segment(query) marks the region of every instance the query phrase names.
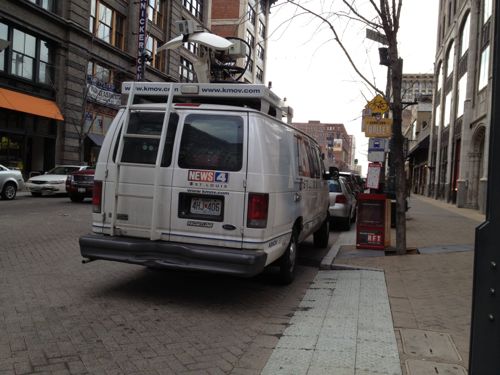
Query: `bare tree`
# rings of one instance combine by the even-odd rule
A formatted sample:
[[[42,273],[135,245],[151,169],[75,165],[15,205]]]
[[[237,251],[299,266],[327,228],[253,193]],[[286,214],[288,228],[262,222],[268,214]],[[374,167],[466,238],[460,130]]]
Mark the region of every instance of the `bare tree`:
[[[298,0],[286,0],[287,3],[301,9],[301,11],[297,16],[305,14],[312,15],[321,21],[333,34],[333,38],[345,55],[350,64],[356,73],[373,92],[386,96],[392,112],[393,123],[391,152],[395,175],[396,213],[396,250],[398,255],[406,254],[406,178],[404,168],[403,138],[402,131],[402,111],[401,88],[403,60],[399,57],[397,41],[402,4],[402,0],[374,0],[362,1],[365,13],[362,13],[361,8],[357,6],[361,1],[351,0],[342,0],[343,8],[320,13],[312,10],[310,6],[301,4]],[[339,17],[344,17],[352,21],[361,23],[385,36],[387,40],[388,56],[388,78],[387,85],[389,89],[386,94],[380,89],[362,73],[349,52],[348,47],[343,43],[335,24]],[[374,17],[365,14],[370,12]]]

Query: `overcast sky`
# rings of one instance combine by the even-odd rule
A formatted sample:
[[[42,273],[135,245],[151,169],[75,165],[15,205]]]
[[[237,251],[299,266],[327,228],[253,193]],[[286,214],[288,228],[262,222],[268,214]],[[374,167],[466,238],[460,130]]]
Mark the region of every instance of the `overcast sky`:
[[[354,135],[356,140],[356,156],[363,167],[362,173],[366,174],[368,140],[361,131],[361,112],[367,100],[371,100],[375,94],[358,76],[333,38],[333,33],[316,18],[306,15],[293,16],[301,11],[291,4],[284,4],[285,0],[279,0],[271,10],[267,59],[267,81],[272,81],[273,92],[285,99],[294,110],[294,121],[301,122],[316,120],[326,123],[343,123],[348,133]],[[439,2],[435,0],[403,0],[401,26],[398,36],[398,46],[400,55],[404,60],[403,73],[432,73],[436,48],[437,19]],[[381,90],[385,91],[387,68],[379,65],[378,43],[366,39],[366,26],[352,20],[348,22],[344,19],[337,19],[334,23],[343,42],[362,73]],[[305,6],[313,8],[318,12],[344,9],[340,0],[325,1],[319,0],[297,0]],[[367,0],[356,0],[360,13],[368,17],[373,14],[373,8]]]

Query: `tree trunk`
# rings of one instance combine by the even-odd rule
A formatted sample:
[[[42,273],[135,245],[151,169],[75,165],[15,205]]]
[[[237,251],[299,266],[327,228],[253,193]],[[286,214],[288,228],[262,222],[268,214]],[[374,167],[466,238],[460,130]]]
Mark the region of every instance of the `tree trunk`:
[[[404,139],[402,133],[402,109],[401,88],[403,60],[400,58],[396,58],[393,63],[391,80],[392,82],[393,106],[393,159],[395,174],[396,211],[396,251],[398,255],[402,255],[406,253],[406,177],[404,167],[404,158],[403,145]]]

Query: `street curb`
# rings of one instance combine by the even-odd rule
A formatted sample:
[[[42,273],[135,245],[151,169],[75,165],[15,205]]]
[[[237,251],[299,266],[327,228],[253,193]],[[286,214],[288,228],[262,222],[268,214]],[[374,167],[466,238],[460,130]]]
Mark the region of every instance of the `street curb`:
[[[368,271],[385,272],[384,271],[383,269],[369,267],[340,264],[332,264],[330,269],[335,270],[340,270],[355,271],[359,270]]]
[[[355,243],[355,230],[349,230],[351,231],[341,232],[337,240],[331,247],[326,255],[322,260],[320,266],[320,270],[327,270],[334,269],[333,263],[341,247],[345,245],[351,245]]]

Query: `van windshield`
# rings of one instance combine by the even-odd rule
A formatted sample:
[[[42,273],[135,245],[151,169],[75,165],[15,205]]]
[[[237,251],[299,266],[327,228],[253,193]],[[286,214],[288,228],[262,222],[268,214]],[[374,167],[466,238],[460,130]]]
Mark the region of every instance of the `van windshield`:
[[[238,171],[242,169],[243,141],[243,119],[238,116],[197,114],[191,114],[186,117],[181,140],[178,163],[181,168],[218,170],[231,171]]]

